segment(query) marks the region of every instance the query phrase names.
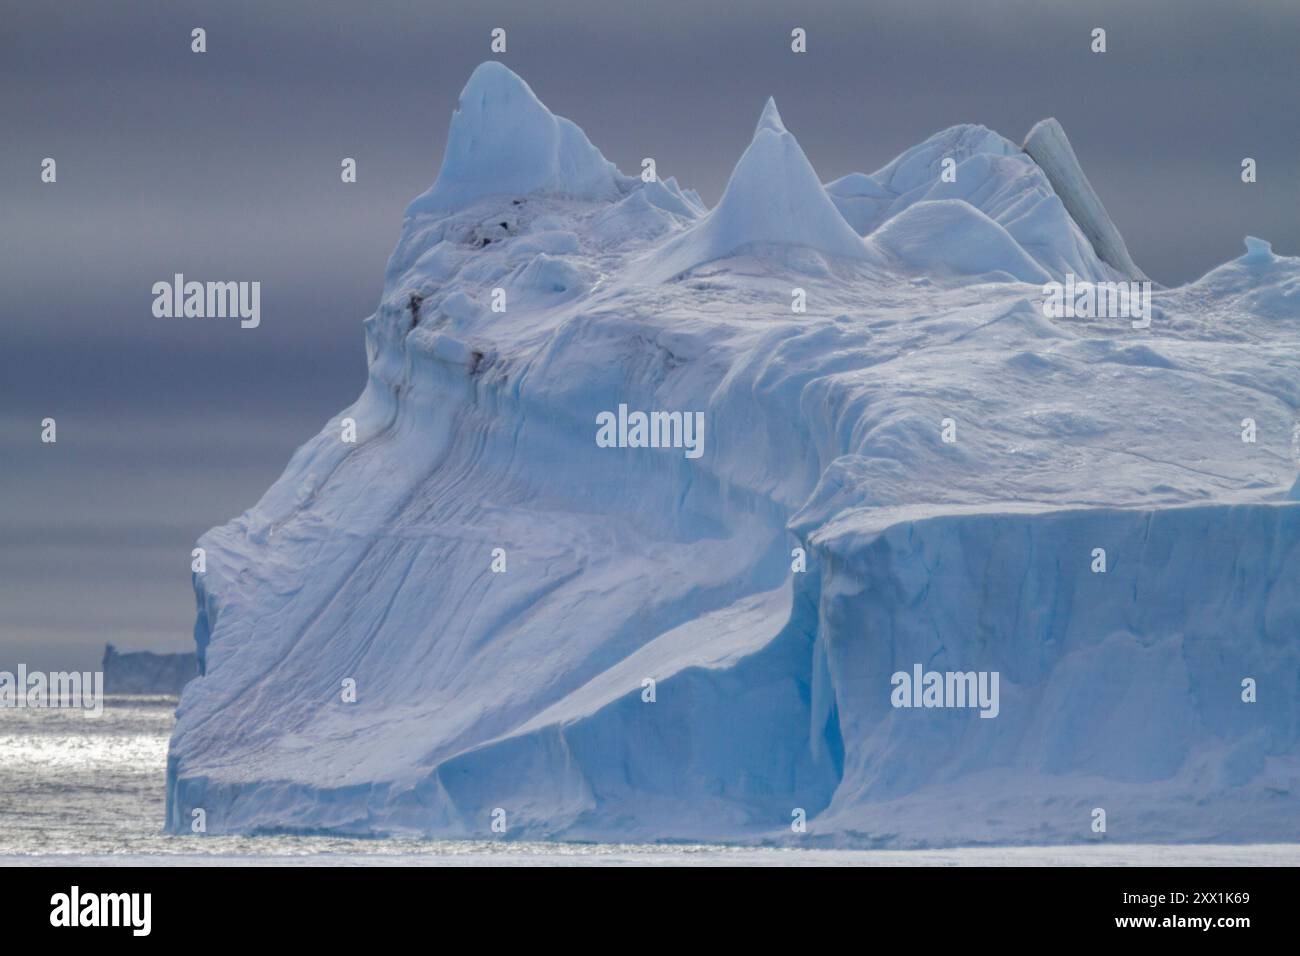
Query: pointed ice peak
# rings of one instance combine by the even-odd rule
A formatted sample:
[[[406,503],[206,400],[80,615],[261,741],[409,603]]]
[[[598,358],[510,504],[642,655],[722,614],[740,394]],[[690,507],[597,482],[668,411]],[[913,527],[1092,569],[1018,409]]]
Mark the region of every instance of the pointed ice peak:
[[[764,107],[755,131],[755,136],[765,129],[780,133],[787,133],[773,97],[769,97]]]
[[[1122,237],[1084,173],[1061,124],[1054,118],[1047,118],[1035,124],[1026,137],[1022,148],[1045,173],[1053,189],[1100,259],[1134,281],[1148,279],[1132,260]]]
[[[434,186],[408,206],[407,215],[448,210],[491,195],[547,193],[583,199],[615,199],[619,194],[618,184],[623,178],[574,123],[551,113],[522,78],[498,61],[486,61],[476,68],[464,87],[450,125],[442,166]]]
[[[662,251],[659,259],[675,273],[706,262],[726,257],[746,246],[764,244],[807,247],[842,258],[868,258],[868,248],[836,209],[795,137],[785,128],[773,101],[769,99],[753,138],[734,169],[719,203],[699,224],[667,245]]]

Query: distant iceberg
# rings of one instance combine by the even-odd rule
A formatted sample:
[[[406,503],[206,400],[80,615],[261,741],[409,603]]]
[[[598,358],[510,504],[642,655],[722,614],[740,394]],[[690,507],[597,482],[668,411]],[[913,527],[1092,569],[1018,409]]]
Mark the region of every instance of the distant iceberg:
[[[102,662],[105,692],[109,694],[136,694],[179,695],[188,682],[198,676],[197,656],[194,652],[172,653],[159,653],[146,651],[121,652],[111,643],[106,646]]]

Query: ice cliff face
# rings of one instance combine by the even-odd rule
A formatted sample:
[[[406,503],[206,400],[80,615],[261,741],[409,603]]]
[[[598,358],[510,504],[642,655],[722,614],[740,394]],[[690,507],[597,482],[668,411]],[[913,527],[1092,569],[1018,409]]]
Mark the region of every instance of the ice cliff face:
[[[195,578],[202,677],[185,689],[168,766],[168,828],[187,833],[193,810],[204,808],[209,832],[285,830],[585,839],[767,839],[861,845],[1300,838],[1300,503],[1295,502],[1300,264],[1251,239],[1246,256],[1183,288],[1155,292],[1153,321],[1047,319],[1040,304],[1048,278],[1120,278],[1093,218],[1081,223],[1034,158],[978,126],[944,131],[880,171],[823,186],[771,103],[713,211],[671,179],[649,183],[617,174],[574,125],[551,116],[518,76],[487,63],[462,92],[438,182],[409,208],[378,309],[365,323],[370,378],[362,395],[301,449],[256,507],[203,537],[209,570]],[[997,716],[966,708],[894,707],[892,675],[913,669],[998,674]],[[662,448],[597,442],[597,421],[627,412],[703,414],[702,455],[690,458],[666,429]],[[1096,808],[1108,812],[1106,835],[1093,831]],[[958,178],[939,178],[949,156]]]

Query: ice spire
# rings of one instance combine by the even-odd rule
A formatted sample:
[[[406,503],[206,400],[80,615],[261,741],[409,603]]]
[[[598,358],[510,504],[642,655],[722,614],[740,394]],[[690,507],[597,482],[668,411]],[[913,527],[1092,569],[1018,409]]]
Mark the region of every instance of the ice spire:
[[[755,136],[764,129],[770,130],[779,134],[787,132],[785,128],[773,97],[768,97],[755,130]]]
[[[1068,212],[1090,243],[1099,258],[1131,279],[1141,281],[1148,279],[1132,260],[1122,237],[1084,173],[1060,123],[1053,117],[1038,122],[1027,134],[1022,148],[1042,169]]]
[[[676,271],[732,254],[741,247],[756,243],[804,246],[840,257],[863,258],[868,254],[865,245],[835,207],[795,137],[786,130],[773,99],[769,98],[762,112],[752,140],[733,171],[719,204],[693,229],[666,247],[661,257]]]
[[[620,175],[573,122],[550,113],[523,79],[498,61],[486,61],[476,68],[463,90],[452,118],[441,170],[433,186],[409,205],[407,214],[451,209],[490,195],[549,193],[585,199],[616,199]]]

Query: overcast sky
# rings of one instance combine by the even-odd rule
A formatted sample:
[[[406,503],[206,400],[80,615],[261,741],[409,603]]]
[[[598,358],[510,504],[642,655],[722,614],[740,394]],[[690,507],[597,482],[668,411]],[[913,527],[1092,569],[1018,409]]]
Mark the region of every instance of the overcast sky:
[[[365,373],[360,321],[374,309],[405,203],[433,181],[456,97],[498,26],[508,30],[507,62],[627,173],[654,155],[659,170],[715,202],[769,94],[824,180],[880,167],[902,150],[954,122],[980,122],[1018,142],[1038,118],[1057,116],[1139,265],[1160,282],[1181,283],[1240,253],[1245,233],[1270,239],[1279,253],[1300,254],[1299,3],[1160,1],[1110,3],[903,0],[574,2],[247,2],[0,0],[0,469],[0,668],[92,666],[104,645],[190,647],[189,551],[196,536],[254,503],[300,443],[359,392]],[[153,318],[151,285],[178,272],[199,278],[261,281],[263,325]],[[39,422],[48,415],[58,420],[58,444],[41,445]],[[792,27],[808,30],[808,54],[789,52]],[[1242,157],[1258,160],[1259,183],[1240,183]],[[342,157],[357,158],[359,182],[339,182]],[[190,53],[190,30],[207,29],[208,53]],[[57,159],[58,184],[40,183],[40,161]],[[1106,28],[1109,52],[1091,54],[1089,32]]]

